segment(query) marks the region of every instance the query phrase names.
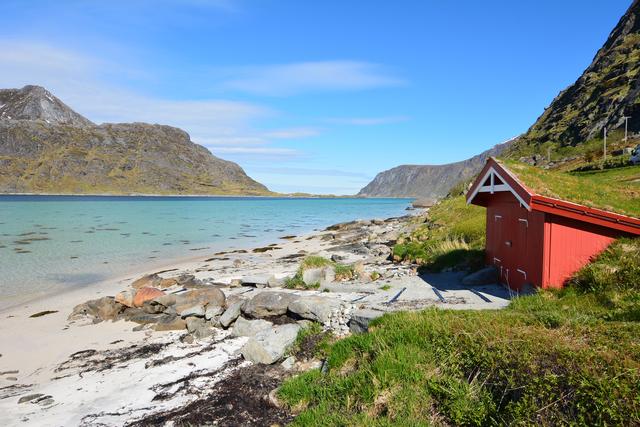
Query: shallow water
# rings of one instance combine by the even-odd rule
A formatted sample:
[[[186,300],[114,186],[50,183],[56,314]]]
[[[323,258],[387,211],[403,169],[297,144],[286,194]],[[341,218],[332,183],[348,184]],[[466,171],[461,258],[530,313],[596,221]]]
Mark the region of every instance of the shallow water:
[[[0,307],[5,306],[20,296],[46,294],[93,283],[124,274],[146,264],[165,265],[175,259],[211,255],[217,250],[249,247],[274,242],[284,235],[299,235],[334,223],[363,218],[383,218],[403,215],[410,199],[317,199],[295,198],[159,197],[32,196],[0,196]]]

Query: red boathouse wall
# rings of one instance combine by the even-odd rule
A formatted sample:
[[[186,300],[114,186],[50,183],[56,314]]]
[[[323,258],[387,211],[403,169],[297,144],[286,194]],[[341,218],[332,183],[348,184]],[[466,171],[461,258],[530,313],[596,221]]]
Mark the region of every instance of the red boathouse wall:
[[[501,282],[515,290],[521,290],[526,283],[541,285],[543,277],[544,235],[545,217],[544,213],[529,211],[509,192],[494,193],[488,200],[487,209],[486,260],[487,264],[496,266]]]
[[[541,283],[543,288],[561,288],[566,280],[600,253],[618,237],[625,233],[607,228],[547,213],[545,225],[545,233],[543,279]]]
[[[527,284],[545,288],[560,288],[578,270],[588,263],[617,238],[625,236],[640,236],[640,219],[537,194],[524,185],[494,158],[490,158],[467,193],[467,202],[486,207],[486,262],[498,269],[500,282],[519,292]]]

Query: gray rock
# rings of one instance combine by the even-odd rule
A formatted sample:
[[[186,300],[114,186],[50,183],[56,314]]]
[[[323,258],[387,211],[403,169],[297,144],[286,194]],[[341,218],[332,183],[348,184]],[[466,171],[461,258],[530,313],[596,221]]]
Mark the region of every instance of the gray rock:
[[[206,320],[202,318],[196,317],[188,317],[186,320],[186,326],[188,331],[197,339],[202,339],[210,336],[214,334],[214,330]]]
[[[324,276],[323,272],[324,268],[309,268],[304,271],[302,277],[303,281],[308,285],[312,285],[319,284],[323,281]]]
[[[276,278],[271,275],[256,275],[245,277],[241,279],[241,286],[251,286],[259,288],[264,288],[269,286],[269,281]]]
[[[204,316],[206,320],[210,320],[220,316],[220,315],[224,313],[225,309],[221,306],[210,306],[208,305],[204,313]]]
[[[261,318],[286,314],[289,304],[298,297],[290,293],[280,292],[260,292],[243,305],[242,312],[246,315],[253,318]]]
[[[462,279],[462,284],[469,286],[480,285],[493,284],[498,283],[498,275],[497,270],[494,266],[490,266],[470,274],[466,276]]]
[[[241,352],[245,359],[255,363],[272,364],[280,360],[295,342],[300,326],[296,324],[285,324],[260,332],[253,337],[242,347]]]
[[[228,328],[240,315],[242,306],[244,303],[244,301],[238,301],[227,308],[227,310],[220,316],[219,322],[224,328]]]
[[[294,356],[288,356],[281,364],[282,368],[286,370],[291,370],[295,366],[295,362],[296,360]]]
[[[186,327],[186,321],[178,316],[167,316],[159,320],[152,328],[156,331],[163,331],[180,330],[184,330]]]
[[[45,395],[41,393],[36,393],[38,394],[32,394],[21,397],[18,401],[18,405],[19,404],[32,401],[40,398],[44,396],[46,396]]]
[[[349,328],[352,333],[364,333],[368,331],[368,327],[371,322],[375,319],[382,316],[384,312],[368,309],[362,309],[354,311],[348,324]]]
[[[329,323],[333,314],[339,311],[341,304],[341,302],[335,299],[324,296],[303,296],[298,298],[289,304],[288,309],[291,312],[296,314],[304,319],[316,321],[325,324]]]
[[[146,313],[140,309],[128,309],[123,313],[122,317],[127,320],[132,321],[141,325],[153,323],[157,323],[168,317],[174,317],[172,316],[168,316],[162,313],[158,314],[154,314]]]
[[[182,311],[197,305],[205,306],[209,305],[224,306],[226,299],[224,294],[219,288],[204,288],[202,289],[195,289],[175,296],[176,300],[175,308],[178,313],[182,313]]]
[[[238,317],[234,325],[231,335],[234,337],[252,337],[258,333],[272,328],[274,326],[271,322],[261,319],[251,320],[247,320],[242,317]]]
[[[322,284],[327,282],[331,282],[335,281],[335,272],[333,267],[327,266],[329,267],[315,268],[308,269],[303,272],[303,280],[307,285]]]
[[[71,320],[78,319],[86,316],[93,317],[100,320],[116,320],[120,314],[127,308],[119,303],[117,303],[113,297],[103,297],[98,299],[88,301],[74,307],[68,319]]]
[[[150,302],[153,304],[158,304],[162,305],[166,307],[174,306],[176,303],[176,295],[172,294],[166,294],[155,298]]]
[[[150,314],[154,314],[161,313],[165,311],[167,307],[161,304],[156,303],[155,304],[153,300],[151,301],[145,301],[142,306],[141,309],[145,312]]]
[[[192,306],[184,309],[180,311],[180,315],[182,318],[195,317],[201,317],[199,318],[205,317],[205,310],[204,306],[203,306],[199,304]]]
[[[271,276],[267,284],[269,288],[278,288],[283,286],[283,281],[282,279],[278,279],[274,276]]]

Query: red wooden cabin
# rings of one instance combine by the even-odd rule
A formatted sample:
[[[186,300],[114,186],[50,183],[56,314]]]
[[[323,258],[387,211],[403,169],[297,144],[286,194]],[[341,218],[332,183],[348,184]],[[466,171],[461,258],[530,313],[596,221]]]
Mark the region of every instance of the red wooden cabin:
[[[566,201],[543,196],[524,185],[509,169],[494,158],[490,158],[466,195],[467,202],[486,207],[486,262],[498,268],[501,282],[515,290],[521,290],[525,284],[546,288],[561,287],[570,276],[603,250],[615,239],[622,236],[640,235],[640,220],[635,218]]]

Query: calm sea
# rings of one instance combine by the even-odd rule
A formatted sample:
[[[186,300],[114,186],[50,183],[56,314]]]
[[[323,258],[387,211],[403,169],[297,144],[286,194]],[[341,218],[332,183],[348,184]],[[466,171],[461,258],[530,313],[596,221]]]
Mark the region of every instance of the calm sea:
[[[339,222],[357,219],[401,216],[409,203],[409,199],[317,199],[295,198],[160,197],[27,196],[0,196],[0,307],[11,305],[28,295],[34,297],[96,282],[137,270],[144,265],[161,266],[182,258],[210,255],[218,250],[249,247],[275,242],[284,235],[298,235]]]

